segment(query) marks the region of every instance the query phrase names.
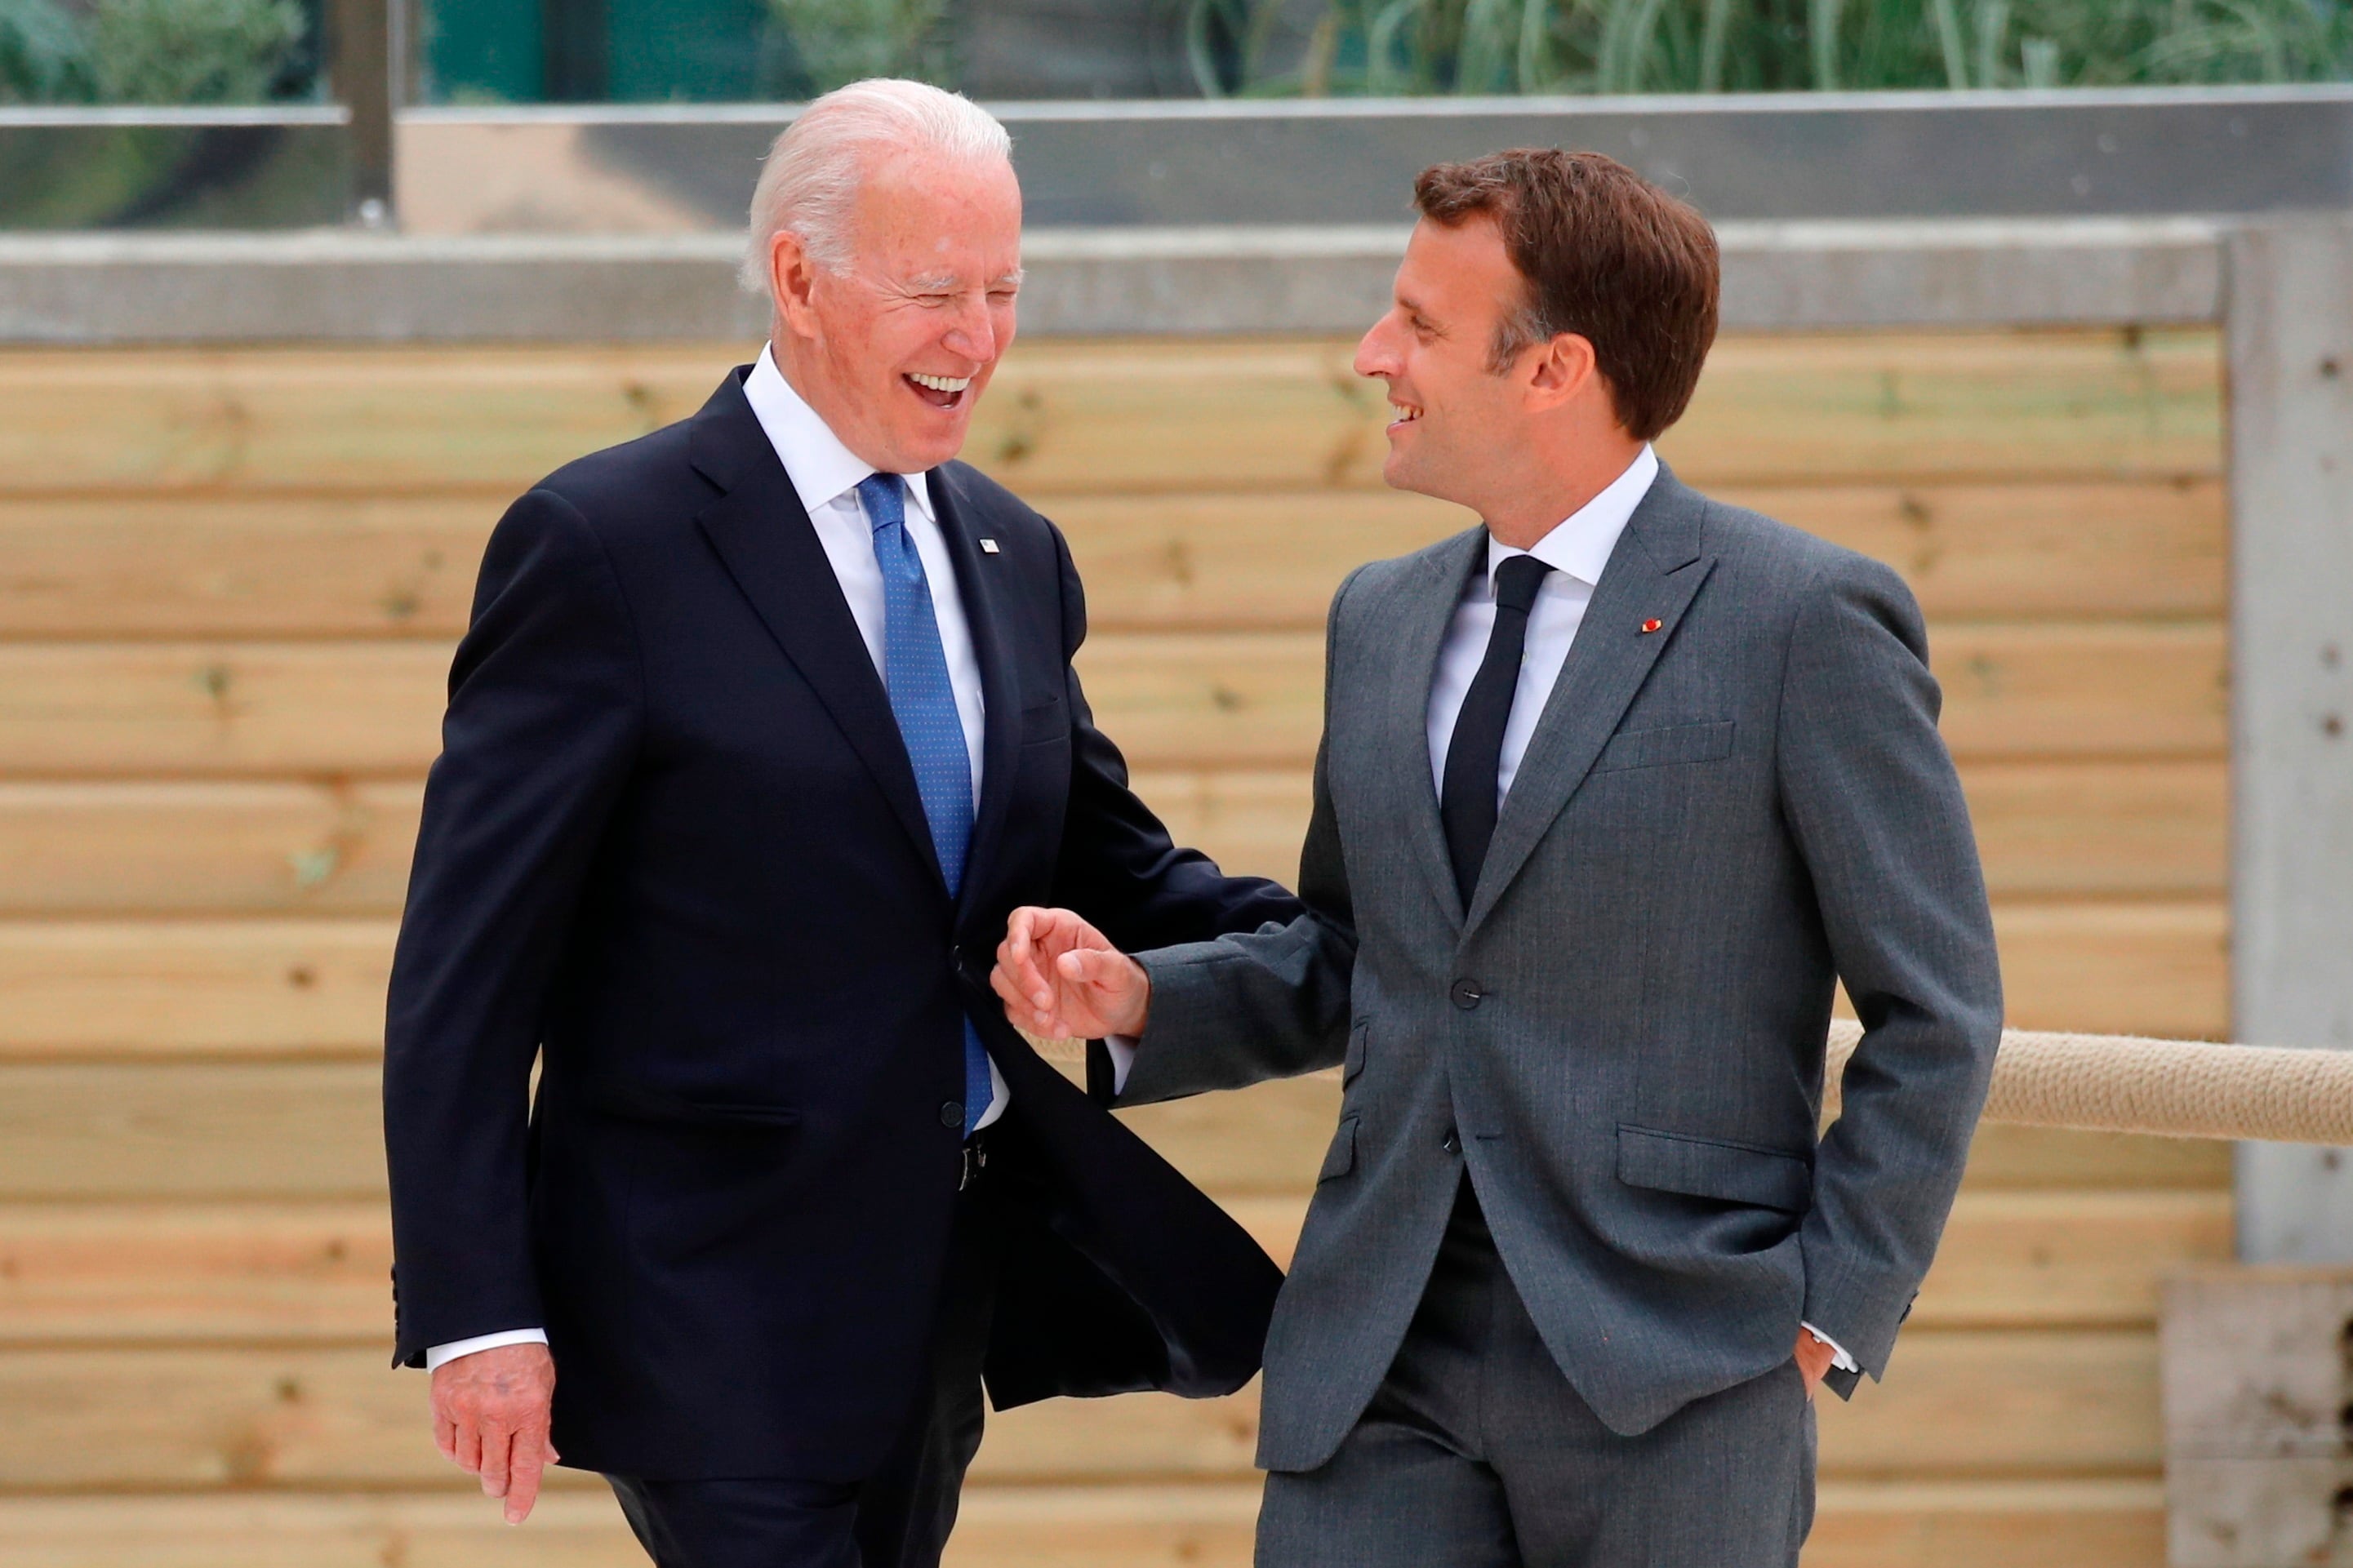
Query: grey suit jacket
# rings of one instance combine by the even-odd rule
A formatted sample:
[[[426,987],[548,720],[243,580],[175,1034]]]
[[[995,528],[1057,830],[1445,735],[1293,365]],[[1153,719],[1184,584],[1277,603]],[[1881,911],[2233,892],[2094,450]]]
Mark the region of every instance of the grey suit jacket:
[[[1788,1359],[1801,1320],[1816,1324],[1879,1376],[1947,1219],[1988,1083],[2002,1016],[1993,932],[1964,801],[1936,724],[1940,700],[1915,600],[1887,568],[1755,514],[1710,501],[1662,472],[1616,545],[1507,799],[1467,910],[1451,876],[1424,733],[1427,701],[1440,639],[1487,544],[1483,529],[1354,573],[1329,613],[1325,723],[1299,888],[1311,911],[1290,925],[1140,955],[1153,983],[1152,1014],[1120,1102],[1142,1103],[1343,1064],[1345,1103],[1268,1341],[1261,1465],[1311,1469],[1332,1456],[1391,1363],[1425,1284],[1466,1162],[1504,1259],[1561,1370],[1609,1427],[1630,1435]],[[1817,1145],[1827,1022],[1841,978],[1867,1030],[1844,1079],[1843,1116]]]

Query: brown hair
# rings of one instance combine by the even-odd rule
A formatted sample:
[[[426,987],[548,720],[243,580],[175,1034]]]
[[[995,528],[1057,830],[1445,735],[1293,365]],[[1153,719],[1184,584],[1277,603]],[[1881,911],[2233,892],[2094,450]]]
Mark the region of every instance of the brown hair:
[[[1683,415],[1717,326],[1720,261],[1715,236],[1703,215],[1606,155],[1545,149],[1512,149],[1466,162],[1435,164],[1416,179],[1415,203],[1426,218],[1452,228],[1482,213],[1498,222],[1508,256],[1527,286],[1527,302],[1504,323],[1491,350],[1491,363],[1499,374],[1527,346],[1566,332],[1589,340],[1621,426],[1637,439],[1652,439]]]

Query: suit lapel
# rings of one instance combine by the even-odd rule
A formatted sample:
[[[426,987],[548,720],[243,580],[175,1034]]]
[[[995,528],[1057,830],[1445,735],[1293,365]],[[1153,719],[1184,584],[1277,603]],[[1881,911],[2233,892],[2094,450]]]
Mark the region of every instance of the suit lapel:
[[[1383,684],[1387,707],[1381,721],[1381,750],[1411,855],[1451,919],[1460,923],[1463,911],[1448,850],[1431,766],[1428,732],[1428,710],[1440,652],[1472,573],[1485,563],[1488,535],[1483,526],[1466,531],[1424,557],[1417,573],[1396,588],[1390,605],[1371,607],[1377,636],[1394,637],[1397,651],[1396,678]]]
[[[690,437],[691,460],[723,492],[695,520],[770,633],[816,694],[871,775],[935,879],[941,875],[913,769],[885,689],[807,511],[743,394],[738,377],[731,375],[698,416]]]
[[[1465,922],[1466,932],[1483,921],[1593,766],[1715,563],[1699,551],[1705,502],[1662,468],[1613,550],[1502,809]]]
[[[1020,713],[1018,682],[1003,629],[1002,599],[1007,588],[1001,570],[992,570],[1006,557],[982,555],[971,529],[980,520],[969,514],[969,499],[956,492],[950,468],[944,466],[930,471],[928,489],[953,564],[982,680],[985,715],[982,784],[959,900],[960,907],[973,904],[999,848],[1018,772]]]

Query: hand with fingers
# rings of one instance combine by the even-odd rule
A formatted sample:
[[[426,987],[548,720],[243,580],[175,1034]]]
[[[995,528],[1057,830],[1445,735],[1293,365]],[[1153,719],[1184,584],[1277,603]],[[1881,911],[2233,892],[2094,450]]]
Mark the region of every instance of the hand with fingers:
[[[1110,1035],[1134,1037],[1144,1033],[1148,1015],[1151,984],[1145,972],[1083,919],[1070,910],[1024,906],[1012,912],[990,981],[1014,1024],[1043,1037],[1098,1038]]]
[[[446,1458],[479,1478],[486,1496],[503,1499],[506,1522],[520,1525],[529,1515],[538,1496],[543,1468],[559,1458],[550,1441],[550,1411],[556,1373],[551,1353],[544,1344],[524,1343],[494,1347],[456,1358],[436,1369],[430,1381],[436,1442]]]

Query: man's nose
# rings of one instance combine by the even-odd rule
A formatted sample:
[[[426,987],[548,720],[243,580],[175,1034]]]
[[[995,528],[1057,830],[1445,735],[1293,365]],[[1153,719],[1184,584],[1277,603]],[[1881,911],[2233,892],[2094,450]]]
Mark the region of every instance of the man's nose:
[[[1388,332],[1388,318],[1384,317],[1368,329],[1358,343],[1353,363],[1354,372],[1361,376],[1375,377],[1394,374],[1398,361],[1391,350]]]
[[[955,318],[941,340],[942,345],[954,354],[986,364],[994,360],[998,349],[997,334],[985,301],[973,301],[957,307]]]

